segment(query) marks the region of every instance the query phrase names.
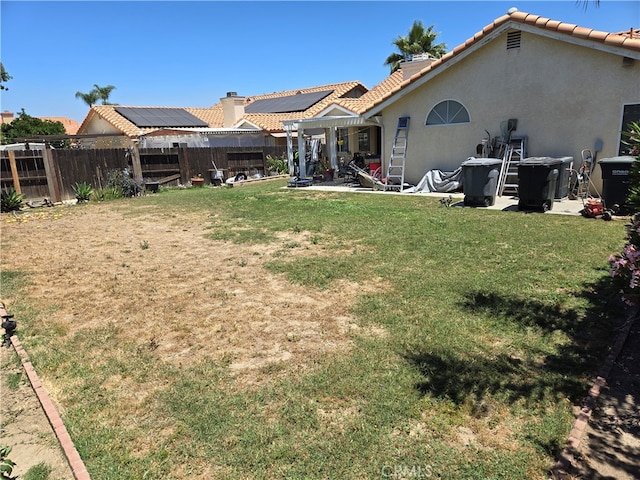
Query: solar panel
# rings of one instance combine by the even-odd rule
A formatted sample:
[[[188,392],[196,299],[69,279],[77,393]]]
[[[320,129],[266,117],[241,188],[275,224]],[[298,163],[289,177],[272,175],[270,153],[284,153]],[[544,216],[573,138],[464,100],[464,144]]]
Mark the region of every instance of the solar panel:
[[[303,94],[296,94],[288,96],[257,100],[245,106],[245,113],[275,113],[298,112],[306,110],[310,107],[329,95],[334,91],[332,90],[321,91]]]
[[[139,127],[208,127],[207,123],[183,109],[179,108],[145,107],[116,107],[115,111]]]

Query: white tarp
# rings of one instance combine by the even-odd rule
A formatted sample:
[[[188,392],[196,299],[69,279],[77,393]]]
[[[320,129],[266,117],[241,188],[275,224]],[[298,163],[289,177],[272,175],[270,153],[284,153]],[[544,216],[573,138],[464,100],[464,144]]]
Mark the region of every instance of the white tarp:
[[[425,193],[432,192],[449,193],[459,190],[462,186],[462,167],[460,167],[452,172],[446,172],[436,169],[428,171],[416,186],[402,190],[403,193]]]

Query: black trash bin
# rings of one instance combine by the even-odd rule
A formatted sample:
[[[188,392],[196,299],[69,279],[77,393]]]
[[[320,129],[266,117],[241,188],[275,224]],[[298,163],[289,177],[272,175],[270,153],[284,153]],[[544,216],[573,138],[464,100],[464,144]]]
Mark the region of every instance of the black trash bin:
[[[617,213],[624,211],[628,208],[627,199],[629,188],[629,173],[635,157],[629,156],[620,156],[602,159],[598,162],[601,168],[603,183],[602,196],[606,209],[612,209]]]
[[[557,200],[561,200],[567,198],[569,194],[569,182],[574,159],[570,155],[565,157],[559,157],[558,160],[560,160],[561,164],[559,168],[558,177],[556,185],[555,196],[554,198]]]
[[[491,158],[471,158],[462,163],[462,184],[464,196],[464,205],[469,206],[484,206],[486,207],[494,205],[497,188],[497,183],[500,171],[502,160]]]
[[[528,209],[540,210],[544,212],[552,209],[559,175],[559,171],[562,167],[562,160],[556,158],[546,157],[529,157],[520,162],[518,166],[518,195],[519,199],[518,206],[519,210]]]

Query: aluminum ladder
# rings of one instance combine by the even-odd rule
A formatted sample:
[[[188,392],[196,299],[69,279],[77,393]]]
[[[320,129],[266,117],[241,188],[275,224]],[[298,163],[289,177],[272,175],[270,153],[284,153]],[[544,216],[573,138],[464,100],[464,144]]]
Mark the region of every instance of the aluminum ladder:
[[[506,148],[502,159],[502,163],[497,188],[497,195],[502,196],[505,192],[517,195],[518,189],[518,163],[526,157],[526,148],[527,136],[513,136]]]
[[[387,169],[386,182],[383,190],[397,189],[401,192],[404,186],[404,176],[409,124],[410,117],[407,116],[398,118],[398,124]]]

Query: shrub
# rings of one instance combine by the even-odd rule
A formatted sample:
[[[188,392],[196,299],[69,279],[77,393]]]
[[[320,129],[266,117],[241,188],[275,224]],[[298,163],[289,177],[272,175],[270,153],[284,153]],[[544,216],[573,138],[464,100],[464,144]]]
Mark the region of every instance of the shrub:
[[[17,211],[21,209],[23,205],[24,194],[15,192],[17,191],[11,186],[8,190],[3,190],[0,196],[0,211],[5,212]]]
[[[73,189],[76,200],[77,198],[77,203],[81,203],[88,202],[91,198],[93,194],[93,188],[88,184],[83,182],[81,183],[77,183],[73,185]]]
[[[640,122],[631,122],[628,126],[628,131],[624,131],[623,134],[627,139],[622,141],[627,147],[627,154],[635,157],[635,159],[631,166],[629,174],[629,192],[627,198],[627,202],[632,208],[634,212],[640,211]]]
[[[267,155],[266,159],[267,161],[267,166],[268,170],[273,172],[278,175],[282,174],[286,174],[289,172],[288,161],[286,156],[287,155],[283,154],[279,156],[275,156]]]
[[[138,184],[129,174],[128,170],[109,170],[107,174],[105,190],[113,189],[113,191],[119,192],[121,197],[130,197],[138,195],[142,190],[142,185]]]
[[[626,153],[636,157],[629,172],[629,190],[627,201],[635,213],[630,223],[627,227],[626,243],[621,253],[609,256],[610,273],[619,289],[625,302],[630,305],[640,305],[640,212],[640,175],[640,122],[633,122],[628,125],[628,131],[622,133],[628,138],[622,142],[628,147]]]
[[[640,214],[636,214],[633,218],[631,224],[627,225],[627,242],[621,253],[609,256],[610,274],[616,284],[619,288],[623,299],[628,305],[636,305],[640,303]]]

